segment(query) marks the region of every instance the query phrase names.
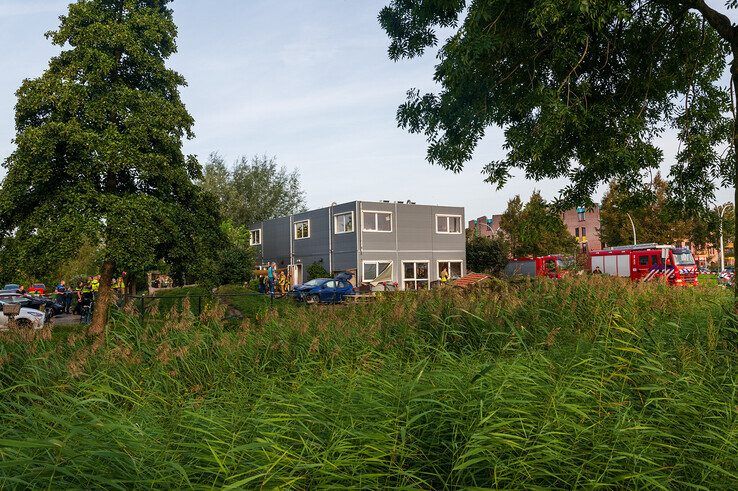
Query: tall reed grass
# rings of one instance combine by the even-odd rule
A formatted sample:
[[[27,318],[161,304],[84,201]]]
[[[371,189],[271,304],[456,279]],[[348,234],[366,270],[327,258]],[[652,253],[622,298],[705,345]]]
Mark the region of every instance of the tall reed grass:
[[[0,346],[0,487],[103,488],[263,487],[440,488],[460,487],[565,488],[579,487],[738,488],[738,336],[728,293],[716,288],[675,289],[659,285],[633,285],[605,277],[511,286],[500,282],[476,292],[462,293],[451,290],[387,296],[372,304],[261,311],[239,323],[225,322],[226,308],[213,303],[197,318],[186,305],[160,312],[162,320],[141,325],[135,312],[114,314],[104,338],[90,338],[81,333],[62,338],[47,332],[30,337],[4,333]]]

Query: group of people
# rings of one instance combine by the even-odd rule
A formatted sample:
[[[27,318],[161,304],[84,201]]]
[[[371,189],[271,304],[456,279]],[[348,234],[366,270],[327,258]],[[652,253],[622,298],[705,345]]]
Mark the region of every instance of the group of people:
[[[266,272],[260,274],[258,278],[258,288],[260,293],[264,294],[268,294],[273,298],[276,292],[283,296],[289,291],[290,283],[288,278],[284,270],[278,270],[276,262],[273,262],[268,265]]]
[[[63,279],[55,288],[54,293],[58,302],[63,306],[65,313],[73,313],[77,315],[82,315],[85,307],[91,307],[99,291],[100,283],[100,274],[94,276],[90,276],[85,280],[80,280],[76,288],[69,287]],[[125,272],[119,277],[113,278],[111,282],[111,288],[120,295],[125,294]],[[75,298],[77,302],[72,310],[72,303]]]

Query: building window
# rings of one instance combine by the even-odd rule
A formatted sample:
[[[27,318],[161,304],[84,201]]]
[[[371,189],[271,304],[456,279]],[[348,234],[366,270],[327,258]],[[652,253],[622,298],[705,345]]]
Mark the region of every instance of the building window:
[[[363,266],[362,277],[364,282],[372,281],[380,277],[386,281],[391,281],[392,279],[391,271],[392,261],[388,261],[364,261]],[[383,278],[389,274],[389,278]]]
[[[586,227],[582,227],[581,230],[581,237],[583,241],[586,241]]]
[[[460,278],[462,275],[462,261],[438,261],[438,278],[441,279],[444,269],[448,275],[447,278],[451,280]]]
[[[296,221],[294,224],[294,233],[295,239],[305,239],[310,237],[310,220],[304,220],[300,221]]]
[[[254,246],[257,245],[261,245],[262,243],[261,233],[261,229],[250,230],[250,245]]]
[[[336,234],[349,233],[354,231],[354,212],[348,212],[346,213],[336,214],[334,217],[334,229]]]
[[[575,230],[575,237],[578,239],[580,236],[579,227],[576,227]]]
[[[405,290],[410,290],[429,289],[429,279],[428,262],[403,262],[403,286]]]
[[[453,215],[436,215],[436,232],[440,234],[461,234],[461,216]]]
[[[384,212],[364,211],[362,214],[363,231],[374,232],[392,232],[392,212]]]
[[[585,221],[585,213],[586,209],[583,207],[577,207],[576,210],[578,218],[578,221]]]

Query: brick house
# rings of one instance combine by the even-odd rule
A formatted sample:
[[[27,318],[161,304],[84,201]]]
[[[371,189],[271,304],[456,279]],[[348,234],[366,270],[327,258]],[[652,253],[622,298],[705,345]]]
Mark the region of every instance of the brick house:
[[[598,204],[595,204],[591,210],[581,207],[574,208],[566,211],[561,214],[562,220],[570,234],[575,237],[583,252],[591,250],[601,249],[602,245],[599,234],[600,224],[600,209]],[[500,230],[500,220],[502,215],[497,214],[490,217],[484,216],[469,221],[467,229],[470,233],[474,233],[478,236],[490,237]]]

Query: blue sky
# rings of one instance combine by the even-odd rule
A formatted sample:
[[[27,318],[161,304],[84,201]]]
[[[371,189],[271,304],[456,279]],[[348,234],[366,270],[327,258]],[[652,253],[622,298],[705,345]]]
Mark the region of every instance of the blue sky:
[[[501,130],[492,128],[461,175],[452,173],[425,162],[425,138],[397,128],[395,114],[408,89],[432,90],[433,52],[423,58],[395,63],[386,58],[388,40],[375,18],[386,0],[261,1],[253,0],[176,0],[173,5],[179,30],[179,52],[169,64],[184,75],[190,85],[182,90],[184,101],[196,121],[195,138],[185,144],[185,152],[198,155],[203,163],[209,152],[216,151],[231,161],[241,155],[272,154],[290,168],[299,168],[310,208],[357,199],[413,200],[419,203],[465,206],[467,217],[500,212],[515,193],[527,197],[535,188],[551,199],[565,181],[531,182],[517,176],[501,192],[484,183],[480,172],[485,163],[503,157]],[[0,61],[0,160],[12,153],[14,93],[24,78],[39,76],[57,50],[42,35],[58,25],[58,16],[64,12],[69,0],[0,0],[0,43],[5,49]],[[666,134],[661,144],[666,154],[666,166],[678,147],[673,135]],[[719,200],[730,200],[733,190],[718,193]]]

